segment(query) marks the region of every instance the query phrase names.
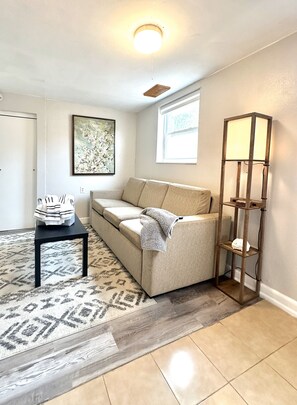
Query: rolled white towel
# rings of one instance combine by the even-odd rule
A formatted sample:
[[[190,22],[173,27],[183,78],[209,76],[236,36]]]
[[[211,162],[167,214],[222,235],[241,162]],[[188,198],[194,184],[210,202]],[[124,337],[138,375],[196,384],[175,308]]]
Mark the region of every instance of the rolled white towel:
[[[34,212],[34,216],[48,225],[61,225],[67,220],[71,219],[75,215],[74,201],[74,197],[69,194],[64,194],[63,196],[59,197],[55,195],[47,195],[42,199],[38,198],[38,204]]]

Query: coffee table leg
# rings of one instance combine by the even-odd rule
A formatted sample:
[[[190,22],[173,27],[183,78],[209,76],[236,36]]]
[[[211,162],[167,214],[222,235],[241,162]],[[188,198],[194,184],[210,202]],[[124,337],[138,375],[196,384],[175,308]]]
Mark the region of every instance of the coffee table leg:
[[[41,284],[40,264],[40,243],[36,241],[35,242],[35,287],[39,287]]]
[[[83,277],[87,276],[88,274],[88,235],[87,235],[83,237]]]

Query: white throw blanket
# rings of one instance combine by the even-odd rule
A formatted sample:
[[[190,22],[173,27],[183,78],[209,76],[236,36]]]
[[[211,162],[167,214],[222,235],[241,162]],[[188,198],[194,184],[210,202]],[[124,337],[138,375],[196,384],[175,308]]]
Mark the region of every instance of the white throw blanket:
[[[153,250],[162,252],[166,252],[166,244],[167,238],[171,238],[173,227],[177,221],[181,218],[175,215],[168,211],[162,209],[156,208],[145,208],[140,215],[140,220],[142,225],[143,225],[140,236],[142,249],[147,250]]]

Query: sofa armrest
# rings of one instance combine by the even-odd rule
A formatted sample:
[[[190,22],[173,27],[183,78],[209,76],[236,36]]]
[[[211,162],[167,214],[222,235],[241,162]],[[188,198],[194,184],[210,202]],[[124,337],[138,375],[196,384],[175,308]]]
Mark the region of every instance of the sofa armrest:
[[[120,200],[123,193],[123,189],[119,190],[91,190],[90,193],[90,198],[91,200],[99,198],[112,199]]]
[[[143,251],[143,259],[142,286],[150,296],[152,296],[206,280],[214,277],[214,266],[215,250],[217,230],[218,214],[205,214],[201,215],[188,216],[177,222],[173,229],[172,238],[168,240],[166,253],[151,251]],[[224,215],[222,223],[222,237],[228,239],[230,230],[231,217]],[[222,254],[221,265],[223,270],[226,255]]]

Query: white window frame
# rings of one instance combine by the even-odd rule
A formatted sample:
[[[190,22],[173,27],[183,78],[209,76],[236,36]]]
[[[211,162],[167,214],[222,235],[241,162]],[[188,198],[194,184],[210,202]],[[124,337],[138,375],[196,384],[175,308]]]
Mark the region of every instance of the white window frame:
[[[174,100],[159,107],[158,118],[158,127],[157,146],[156,163],[166,163],[189,164],[197,164],[198,152],[198,145],[199,123],[199,118],[200,96],[200,90],[196,90],[184,96]],[[171,159],[165,158],[166,133],[165,127],[166,113],[167,113],[191,103],[195,101],[199,101],[198,108],[197,136],[197,143],[196,158],[177,158]]]

